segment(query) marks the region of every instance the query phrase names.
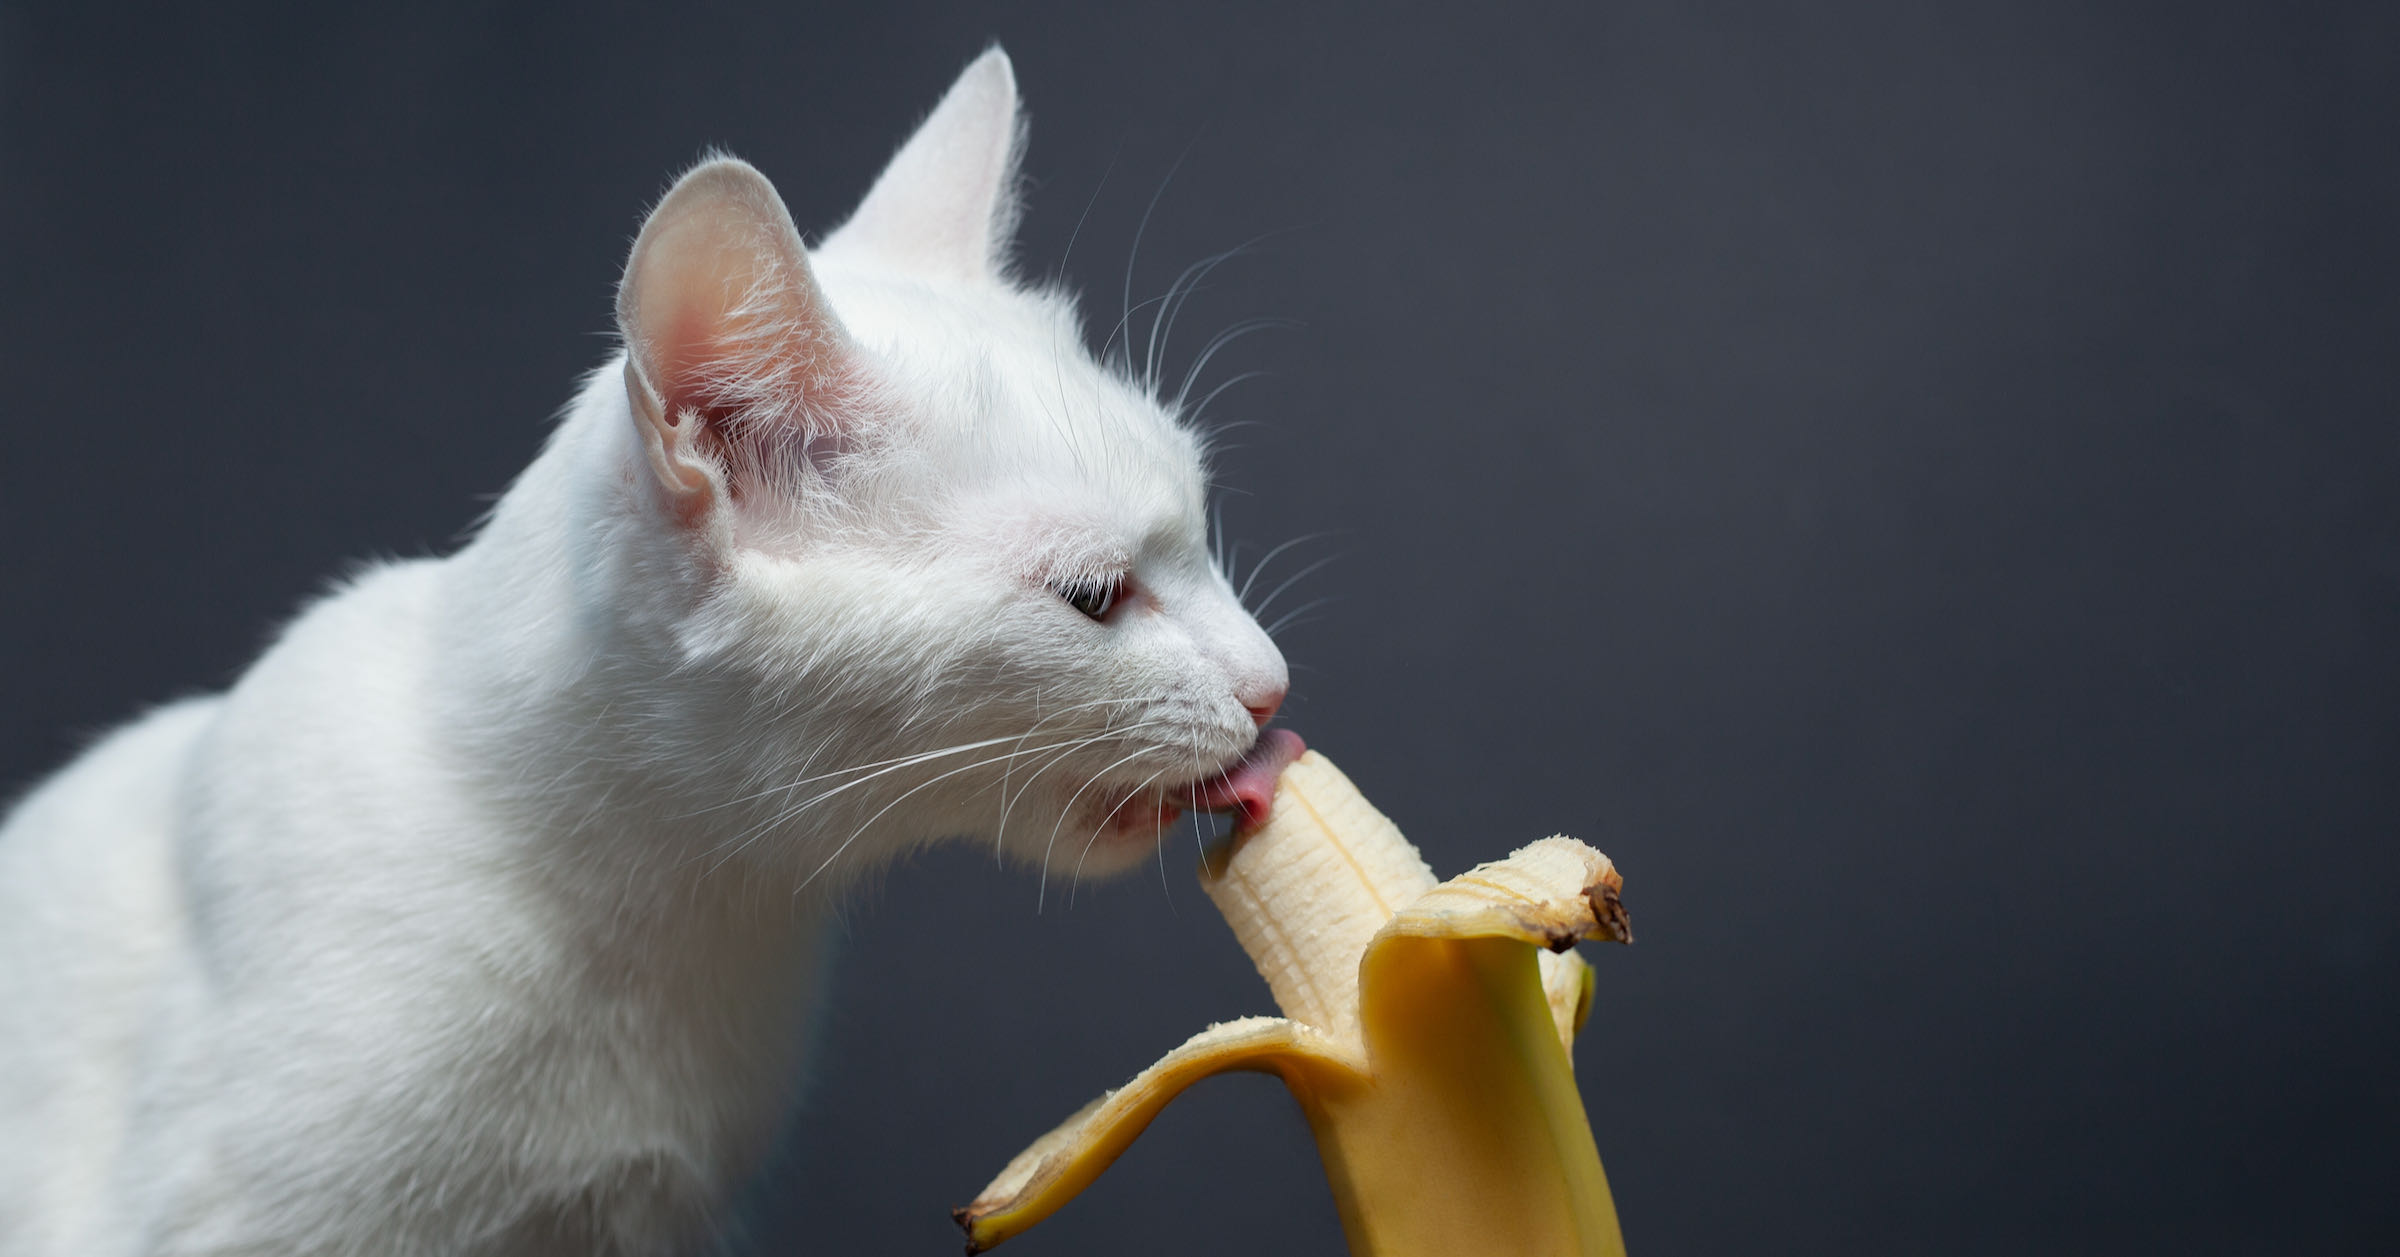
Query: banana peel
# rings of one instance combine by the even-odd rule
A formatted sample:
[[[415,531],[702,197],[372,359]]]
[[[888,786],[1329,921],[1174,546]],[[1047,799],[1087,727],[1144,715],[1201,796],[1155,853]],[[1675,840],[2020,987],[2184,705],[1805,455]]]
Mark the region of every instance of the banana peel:
[[[1310,751],[1282,773],[1270,814],[1202,868],[1202,883],[1267,981],[1284,1017],[1252,1017],[1208,1027],[1122,1087],[1092,1102],[1016,1157],[972,1203],[953,1212],[977,1254],[1037,1224],[1094,1181],[1173,1098],[1200,1079],[1235,1069],[1276,1074],[1307,1115],[1354,1257],[1471,1257],[1476,1254],[1619,1255],[1624,1251],[1615,1210],[1572,1071],[1571,1046],[1591,1008],[1592,972],[1571,947],[1585,937],[1631,942],[1617,875],[1607,856],[1571,838],[1548,838],[1439,884],[1414,847],[1322,756]]]

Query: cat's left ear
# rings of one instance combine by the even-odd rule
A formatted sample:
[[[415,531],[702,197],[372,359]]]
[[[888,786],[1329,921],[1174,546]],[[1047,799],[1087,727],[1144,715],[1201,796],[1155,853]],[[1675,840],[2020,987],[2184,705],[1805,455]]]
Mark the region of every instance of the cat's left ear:
[[[629,405],[665,498],[686,523],[724,520],[718,507],[775,479],[775,469],[843,444],[859,414],[857,360],[849,338],[816,282],[807,255],[782,200],[762,174],[739,160],[718,156],[684,175],[649,216],[634,246],[618,296],[618,320],[626,346],[625,380]]]
[[[905,269],[954,278],[979,279],[996,275],[1004,264],[1017,219],[1016,175],[1023,134],[1013,70],[1007,54],[995,45],[970,64],[908,142],[895,155],[850,220],[821,244],[821,252],[861,250]]]

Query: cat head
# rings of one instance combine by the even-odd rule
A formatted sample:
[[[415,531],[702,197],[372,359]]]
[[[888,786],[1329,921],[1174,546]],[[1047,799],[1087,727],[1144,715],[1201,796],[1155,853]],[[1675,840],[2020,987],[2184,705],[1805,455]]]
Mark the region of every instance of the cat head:
[[[670,619],[680,684],[714,695],[706,757],[733,768],[722,787],[759,801],[758,842],[792,846],[805,871],[862,863],[915,839],[967,834],[1063,872],[1104,873],[1141,861],[1178,806],[1225,799],[1227,774],[1292,751],[1297,739],[1260,736],[1287,689],[1286,665],[1210,558],[1203,443],[1147,387],[1093,361],[1070,298],[1015,282],[1007,268],[1021,127],[1010,63],[997,48],[975,61],[884,171],[850,220],[811,251],[770,183],[744,162],[715,157],[684,175],[650,215],[632,252],[618,300],[635,472],[624,487],[677,575]]]

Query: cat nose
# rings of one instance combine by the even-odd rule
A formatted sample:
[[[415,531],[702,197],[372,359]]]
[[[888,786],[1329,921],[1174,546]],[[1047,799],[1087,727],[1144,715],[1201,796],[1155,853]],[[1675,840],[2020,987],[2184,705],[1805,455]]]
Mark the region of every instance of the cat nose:
[[[1252,717],[1256,725],[1263,727],[1270,721],[1279,709],[1287,694],[1287,689],[1279,688],[1264,695],[1245,699],[1243,704]]]

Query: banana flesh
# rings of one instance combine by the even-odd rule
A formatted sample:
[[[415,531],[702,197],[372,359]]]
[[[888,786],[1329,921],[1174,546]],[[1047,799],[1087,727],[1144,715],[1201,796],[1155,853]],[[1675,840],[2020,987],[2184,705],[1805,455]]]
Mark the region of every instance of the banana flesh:
[[[1275,1073],[1291,1088],[1315,1134],[1352,1251],[1358,1257],[1471,1257],[1476,1254],[1623,1254],[1618,1222],[1572,1071],[1570,1049],[1591,1004],[1591,970],[1570,948],[1581,938],[1632,940],[1608,857],[1573,839],[1549,838],[1440,883],[1414,848],[1328,760],[1311,751],[1284,771],[1268,821],[1245,832],[1201,874],[1204,887],[1253,959],[1285,1016],[1248,1018],[1208,1027],[1121,1088],[1101,1096],[1019,1155],[958,1217],[974,1254],[1034,1226],[1093,1181],[1174,1097],[1199,1079],[1234,1069]]]

